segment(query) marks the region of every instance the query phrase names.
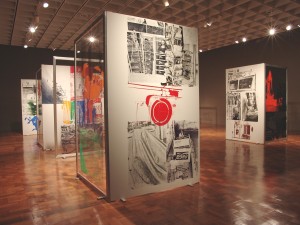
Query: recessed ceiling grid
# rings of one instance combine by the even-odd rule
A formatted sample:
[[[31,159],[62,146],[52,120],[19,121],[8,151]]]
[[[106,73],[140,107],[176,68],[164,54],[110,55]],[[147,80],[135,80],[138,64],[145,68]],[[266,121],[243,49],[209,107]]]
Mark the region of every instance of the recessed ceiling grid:
[[[204,50],[217,48],[232,44],[236,41],[240,41],[244,36],[249,40],[265,37],[268,33],[268,28],[275,27],[278,33],[285,31],[285,26],[290,22],[296,29],[300,23],[300,0],[169,0],[170,6],[166,8],[161,0],[49,0],[49,7],[45,9],[41,7],[42,0],[0,0],[0,27],[1,31],[0,40],[0,44],[9,45],[21,46],[26,43],[32,47],[71,50],[74,48],[74,40],[93,23],[93,21],[105,11],[110,11],[183,25],[197,28],[198,32],[199,48]],[[36,32],[32,34],[28,31],[30,25],[37,22],[38,24]]]

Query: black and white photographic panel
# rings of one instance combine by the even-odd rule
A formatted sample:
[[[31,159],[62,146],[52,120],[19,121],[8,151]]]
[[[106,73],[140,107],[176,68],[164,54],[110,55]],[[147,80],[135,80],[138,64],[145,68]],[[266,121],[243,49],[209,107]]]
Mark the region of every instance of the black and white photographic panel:
[[[142,19],[133,17],[129,17],[128,20],[127,42],[129,77],[129,83],[151,83],[155,85],[182,86],[195,86],[195,74],[196,66],[197,43],[191,42],[189,37],[192,36],[195,30],[168,23],[164,23],[148,19]]]
[[[250,123],[238,121],[237,120],[234,124],[234,128],[232,134],[233,134],[232,137],[238,139],[249,140],[251,139],[251,135],[253,131],[253,127]]]
[[[241,118],[241,94],[237,92],[231,92],[227,93],[227,119],[234,120],[240,120]]]
[[[228,69],[226,71],[226,96],[227,94],[226,105],[227,112],[226,121],[226,139],[232,139],[253,142],[263,142],[263,130],[264,124],[263,120],[264,114],[263,115],[264,107],[264,97],[258,98],[260,96],[264,96],[264,85],[263,81],[264,73],[264,64],[253,65]]]
[[[128,159],[129,181],[129,185],[131,189],[137,189],[152,185],[156,185],[174,182],[178,180],[186,180],[198,175],[199,162],[198,147],[198,127],[196,122],[182,121],[174,121],[174,120],[163,126],[159,126],[154,124],[149,121],[136,121],[128,122]]]
[[[254,92],[246,92],[244,93],[243,94],[243,105],[242,109],[243,121],[247,121],[258,122],[258,111],[256,99],[256,93]]]

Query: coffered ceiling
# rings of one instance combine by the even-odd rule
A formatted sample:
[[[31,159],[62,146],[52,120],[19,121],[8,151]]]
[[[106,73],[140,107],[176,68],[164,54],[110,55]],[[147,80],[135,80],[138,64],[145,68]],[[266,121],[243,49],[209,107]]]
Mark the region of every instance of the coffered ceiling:
[[[300,0],[169,0],[169,7],[164,7],[164,0],[48,0],[49,8],[42,8],[42,1],[34,0],[0,0],[0,44],[5,45],[22,46],[27,43],[30,47],[56,49],[69,50],[73,50],[74,40],[101,14],[105,11],[109,11],[163,21],[198,28],[199,49],[205,50],[218,48],[224,46],[231,45],[245,37],[249,40],[260,38],[268,35],[268,28],[275,27],[278,32],[293,32],[293,29],[299,29],[300,21]],[[35,33],[31,34],[28,30],[33,23],[38,26]],[[285,28],[287,24],[292,24],[292,30],[286,31]]]

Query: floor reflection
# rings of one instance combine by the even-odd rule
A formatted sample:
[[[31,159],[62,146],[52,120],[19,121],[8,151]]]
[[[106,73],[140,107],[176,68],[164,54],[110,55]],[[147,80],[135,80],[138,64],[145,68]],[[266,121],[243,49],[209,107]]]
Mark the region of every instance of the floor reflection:
[[[144,224],[169,225],[280,225],[300,225],[300,135],[289,135],[288,140],[272,142],[262,145],[225,140],[225,129],[204,129],[200,130],[200,183],[157,193],[128,198],[126,202],[116,201],[110,203],[103,200],[97,200],[97,194],[93,192],[82,182],[75,179],[75,158],[55,159],[55,151],[43,151],[39,149],[34,138],[18,136],[0,136],[0,175],[1,179],[0,192],[0,224],[66,224],[137,225]],[[87,170],[92,171],[93,164],[87,165]]]

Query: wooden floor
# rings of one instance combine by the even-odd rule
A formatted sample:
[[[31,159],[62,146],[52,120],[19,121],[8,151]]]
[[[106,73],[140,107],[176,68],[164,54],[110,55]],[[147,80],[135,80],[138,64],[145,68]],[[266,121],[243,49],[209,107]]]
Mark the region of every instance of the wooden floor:
[[[89,189],[80,181],[75,178],[75,163],[74,158],[56,159],[53,151],[40,151],[34,136],[8,135],[0,135],[0,224],[18,224],[23,225],[32,224],[36,225],[43,224],[52,225],[56,224],[71,225],[75,224],[94,225],[126,225],[130,224],[145,225],[193,225],[197,224],[212,225],[300,225],[300,135],[289,135],[288,141],[278,141],[264,145],[249,144],[240,142],[226,141],[224,129],[201,128],[201,151],[200,155],[201,169],[200,183],[191,187],[187,186],[169,191],[130,198],[125,202],[118,201],[109,203],[104,200],[97,200],[97,195]]]

